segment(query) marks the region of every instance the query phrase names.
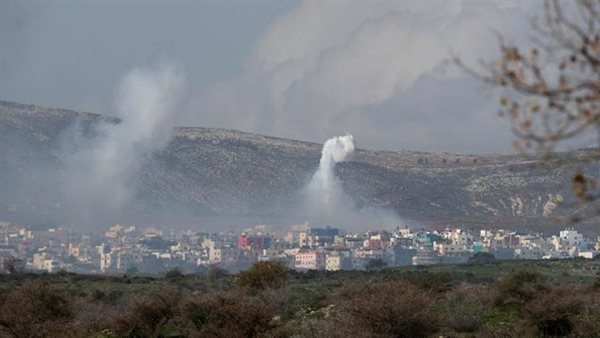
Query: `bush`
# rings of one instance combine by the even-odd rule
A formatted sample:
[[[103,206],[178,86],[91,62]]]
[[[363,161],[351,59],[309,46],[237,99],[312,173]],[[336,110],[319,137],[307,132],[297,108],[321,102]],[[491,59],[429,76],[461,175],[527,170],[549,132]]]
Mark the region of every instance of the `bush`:
[[[589,334],[593,332],[600,336],[600,292],[596,291],[595,292],[587,293],[581,297],[581,308],[578,315],[574,318],[570,318],[574,325],[574,329],[573,336],[578,337],[586,337],[591,335]]]
[[[401,278],[405,279],[418,286],[426,290],[441,293],[447,292],[452,288],[452,284],[455,282],[455,278],[450,273],[441,271],[433,271],[425,270],[422,268],[417,267],[417,270],[409,270],[400,274]]]
[[[175,267],[169,270],[165,273],[165,277],[169,278],[170,279],[180,279],[184,277],[184,275],[181,269],[177,267]]]
[[[438,330],[436,318],[432,316],[430,308],[431,302],[431,296],[411,283],[404,281],[389,281],[373,284],[354,284],[344,289],[340,295],[337,309],[334,317],[338,325],[340,334],[349,336],[408,337],[425,337]]]
[[[127,312],[122,316],[115,319],[113,323],[113,331],[120,336],[129,337],[144,337],[157,336],[170,322],[176,316],[180,297],[178,294],[157,294],[150,296],[146,296],[140,299],[136,299],[131,303]]]
[[[545,336],[563,336],[570,335],[574,329],[573,318],[579,314],[582,308],[581,303],[572,292],[565,288],[551,290],[541,294],[536,298],[528,302],[524,307],[524,313],[528,320],[537,328],[540,335]]]
[[[491,303],[488,296],[490,291],[488,287],[465,284],[462,284],[446,295],[446,300],[443,305],[445,321],[448,326],[457,332],[463,332],[465,333],[474,332],[482,326],[486,309]]]
[[[107,304],[116,305],[120,302],[123,295],[123,291],[116,289],[106,291],[98,289],[94,289],[90,294],[90,298],[93,302]]]
[[[382,258],[373,258],[368,261],[365,267],[366,269],[370,271],[384,268],[388,265],[387,264]]]
[[[264,336],[267,331],[272,327],[272,323],[274,316],[272,312],[266,304],[258,299],[249,296],[243,297],[238,297],[230,295],[214,295],[212,296],[196,297],[190,300],[182,306],[183,316],[187,321],[191,322],[194,330],[196,334],[202,337],[257,337]]]
[[[3,264],[4,272],[10,275],[20,275],[24,273],[25,269],[25,262],[21,259],[20,259],[16,257],[10,256],[6,258],[5,257]]]
[[[600,291],[600,277],[596,277],[592,285],[592,289],[595,290],[596,290]],[[600,256],[600,255],[598,256],[599,258]]]
[[[211,280],[217,280],[231,276],[227,270],[222,268],[217,265],[213,265],[209,267],[207,277]]]
[[[497,304],[514,304],[521,305],[536,298],[539,294],[548,290],[545,276],[535,270],[529,269],[522,269],[513,272],[509,275],[497,285],[498,293]]]
[[[470,257],[467,262],[469,264],[479,265],[494,264],[496,261],[495,256],[492,254],[484,252],[474,254],[472,257]]]
[[[289,276],[287,267],[282,262],[272,261],[262,261],[254,264],[249,270],[240,272],[236,281],[236,285],[241,289],[245,291],[255,292],[264,290],[270,288],[279,288],[284,286],[288,283]]]
[[[74,316],[71,310],[71,303],[65,294],[61,291],[45,283],[37,281],[28,282],[17,288],[13,292],[6,294],[4,299],[0,307],[0,333],[3,331],[8,334],[15,337],[58,336],[62,331],[65,336],[69,330],[70,319]]]

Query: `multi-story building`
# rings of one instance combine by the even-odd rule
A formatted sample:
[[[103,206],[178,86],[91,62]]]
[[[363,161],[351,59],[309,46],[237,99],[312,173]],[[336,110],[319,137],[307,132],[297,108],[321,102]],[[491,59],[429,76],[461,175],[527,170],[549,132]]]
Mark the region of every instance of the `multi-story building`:
[[[566,229],[561,231],[560,232],[559,234],[561,246],[579,247],[582,245],[583,241],[583,235],[578,232],[577,230],[573,229]]]
[[[305,231],[299,233],[299,237],[298,238],[300,247],[310,247],[310,248],[329,245],[334,243],[336,237],[339,236],[339,229],[330,227],[326,227],[324,228],[309,228]]]
[[[100,270],[103,274],[104,273],[108,272],[111,268],[113,264],[113,253],[109,252],[102,252],[104,253],[100,253]]]
[[[441,261],[439,254],[430,247],[420,247],[417,251],[416,255],[412,259],[412,265],[428,265],[439,264]]]
[[[271,247],[271,237],[265,236],[260,234],[254,235],[243,233],[238,237],[237,246],[238,250],[253,250],[258,252],[262,252],[262,251]]]
[[[392,248],[393,255],[393,265],[398,266],[404,266],[413,264],[413,257],[415,257],[417,253],[417,250],[413,248],[407,248],[400,246],[396,246]]]
[[[56,259],[52,257],[46,252],[41,252],[33,255],[32,264],[34,269],[37,270],[46,271],[50,273],[56,272],[61,268],[60,263]]]
[[[325,269],[328,271],[332,271],[345,270],[352,269],[352,262],[351,257],[349,251],[334,251],[327,254],[326,259]]]
[[[326,266],[326,256],[324,252],[317,250],[301,250],[295,254],[295,268],[301,270],[324,270]]]

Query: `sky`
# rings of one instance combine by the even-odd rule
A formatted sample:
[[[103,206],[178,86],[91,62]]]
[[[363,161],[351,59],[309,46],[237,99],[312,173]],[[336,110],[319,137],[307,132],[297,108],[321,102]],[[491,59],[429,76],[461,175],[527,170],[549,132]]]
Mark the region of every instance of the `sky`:
[[[470,64],[477,65],[480,60],[492,60],[499,55],[493,32],[501,32],[510,42],[527,42],[531,18],[542,12],[541,2],[479,1],[314,1],[297,2],[275,1],[178,1],[174,2],[108,1],[66,1],[44,2],[0,0],[0,99],[118,116],[115,103],[120,81],[133,69],[167,64],[183,76],[179,103],[168,115],[170,125],[221,127],[322,143],[333,136],[352,132],[360,148],[486,153],[511,152],[511,136],[507,123],[496,116],[497,92],[455,68],[448,60],[454,53]]]

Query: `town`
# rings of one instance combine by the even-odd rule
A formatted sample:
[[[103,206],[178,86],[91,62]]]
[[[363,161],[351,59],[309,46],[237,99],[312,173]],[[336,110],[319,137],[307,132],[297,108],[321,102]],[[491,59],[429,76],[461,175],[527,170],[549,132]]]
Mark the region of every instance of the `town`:
[[[314,270],[361,270],[387,266],[450,264],[465,263],[478,253],[488,253],[487,257],[500,260],[521,259],[558,259],[579,257],[592,259],[600,254],[600,235],[595,239],[587,239],[575,229],[567,229],[548,237],[533,233],[521,233],[499,229],[474,231],[451,227],[436,232],[404,226],[391,231],[348,232],[333,227],[312,227],[307,223],[290,227],[287,231],[273,230],[269,226],[259,225],[237,232],[232,231],[215,233],[210,232],[163,230],[152,227],[141,230],[137,227],[117,224],[98,234],[79,233],[67,227],[59,226],[45,230],[34,230],[24,226],[16,226],[6,222],[0,222],[0,266],[4,272],[10,264],[12,269],[51,273],[61,271],[91,274],[121,274],[130,273],[157,274],[176,269],[184,273],[201,273],[214,266],[234,272],[246,269],[257,261],[273,260],[284,261],[288,267],[301,271]]]

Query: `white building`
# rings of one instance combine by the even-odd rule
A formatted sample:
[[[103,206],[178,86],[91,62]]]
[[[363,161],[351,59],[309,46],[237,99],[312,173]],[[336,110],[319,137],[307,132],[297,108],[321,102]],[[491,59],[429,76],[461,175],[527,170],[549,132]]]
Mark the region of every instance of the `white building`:
[[[33,255],[33,268],[37,270],[43,270],[52,273],[58,271],[60,268],[60,263],[56,260],[52,258],[45,252],[41,252]]]
[[[572,229],[566,229],[562,231],[560,231],[559,235],[561,243],[563,246],[578,247],[583,243],[583,235],[579,233],[576,230]]]
[[[427,265],[440,264],[441,260],[437,252],[427,247],[418,248],[416,255],[412,259],[412,265]]]
[[[600,252],[598,251],[583,251],[578,253],[578,257],[590,259],[593,259],[600,255]]]
[[[100,256],[100,271],[103,273],[107,272],[112,266],[113,260],[113,254],[111,253],[101,253]]]

